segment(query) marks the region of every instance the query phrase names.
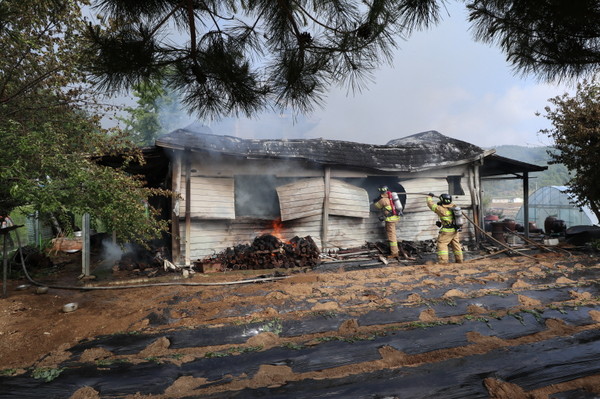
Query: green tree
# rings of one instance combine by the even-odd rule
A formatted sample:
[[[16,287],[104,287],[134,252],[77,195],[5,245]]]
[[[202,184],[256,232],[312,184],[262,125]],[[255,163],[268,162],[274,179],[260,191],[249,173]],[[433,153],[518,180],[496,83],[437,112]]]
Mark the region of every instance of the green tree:
[[[35,126],[58,117],[55,110],[70,104],[77,105],[86,100],[83,96],[82,84],[85,78],[75,67],[78,61],[78,48],[81,48],[82,34],[85,28],[80,13],[79,3],[50,0],[4,1],[0,2],[0,81],[0,124],[4,125],[10,120]]]
[[[128,137],[136,144],[141,146],[154,144],[154,141],[157,137],[166,132],[160,121],[160,110],[162,99],[166,97],[166,93],[162,86],[152,81],[138,83],[133,89],[133,95],[137,98],[136,107],[125,107],[124,110],[130,115],[127,117],[118,117],[118,119],[125,124],[124,130]]]
[[[561,164],[549,164],[551,157],[548,151],[556,151],[556,148],[544,146],[537,147],[533,147],[510,145],[503,145],[495,148],[498,155],[541,166],[549,166],[546,171],[531,173],[529,181],[529,192],[532,193],[538,188],[546,186],[562,186],[566,185],[570,178],[567,168]],[[484,192],[492,198],[505,197],[521,197],[523,193],[522,181],[519,179],[510,179],[506,180],[492,180],[483,182]]]
[[[569,172],[566,166],[562,164],[555,163],[548,165],[548,170],[542,172],[536,173],[537,180],[534,180],[533,184],[530,180],[530,192],[533,192],[533,189],[536,185],[537,187],[554,186],[562,186],[567,185],[570,179]]]
[[[147,79],[164,80],[171,89],[181,91],[184,104],[201,118],[240,114],[250,116],[269,107],[294,109],[299,112],[308,112],[320,104],[330,85],[341,84],[359,91],[372,77],[372,71],[391,58],[397,39],[409,37],[413,31],[431,26],[439,21],[446,0],[339,0],[319,1],[297,0],[133,0],[95,0],[94,3],[116,30],[88,29],[92,43],[87,57],[88,67],[99,87],[111,90],[127,90]],[[577,77],[593,72],[600,60],[600,8],[595,0],[473,0],[465,2],[476,40],[499,45],[517,72],[546,78]]]
[[[116,117],[118,120],[124,123],[124,131],[129,139],[139,146],[153,145],[156,138],[180,126],[185,120],[185,114],[181,112],[181,102],[177,93],[166,88],[162,83],[150,81],[137,84],[133,89],[133,96],[137,98],[135,107],[126,107],[122,110],[127,112],[127,116]]]
[[[141,179],[129,175],[124,169],[105,167],[94,161],[108,154],[125,153],[126,162],[141,162],[138,153],[126,151],[132,144],[116,135],[108,135],[98,127],[98,117],[89,114],[94,101],[86,91],[85,77],[77,67],[80,61],[83,32],[86,28],[80,8],[86,2],[50,0],[1,1],[0,4],[0,121],[0,142],[2,146],[0,157],[0,212],[8,213],[17,206],[28,205],[44,213],[51,213],[66,224],[68,213],[88,213],[100,219],[124,241],[141,241],[155,237],[165,229],[165,224],[146,215],[154,211],[144,203],[150,196],[164,194],[162,190],[146,188]]]
[[[518,73],[535,75],[543,79],[570,78],[589,76],[596,71],[600,62],[600,7],[597,0],[580,0],[576,1],[564,0],[475,0],[466,2],[476,39],[486,43],[497,44],[506,55],[508,61]]]
[[[89,36],[93,43],[87,56],[88,70],[94,74],[99,87],[111,90],[130,89],[140,82],[152,78],[165,81],[169,87],[182,93],[183,103],[202,118],[217,117],[230,114],[250,116],[270,106],[281,108],[290,107],[300,112],[308,112],[321,101],[329,85],[338,83],[360,88],[371,77],[370,73],[384,61],[389,61],[397,38],[403,33],[437,20],[440,9],[437,1],[404,2],[385,0],[374,0],[368,3],[360,0],[306,1],[238,0],[181,1],[165,0],[99,0],[94,3],[118,30],[112,32],[90,27]]]
[[[590,209],[600,218],[600,169],[596,163],[597,158],[600,153],[600,87],[597,81],[584,81],[577,85],[576,93],[572,95],[565,94],[550,99],[551,106],[545,107],[545,117],[550,120],[552,127],[540,131],[554,140],[557,151],[549,152],[553,163],[560,163],[565,165],[572,174],[569,184],[569,192],[575,195],[578,199],[577,205],[589,205]]]

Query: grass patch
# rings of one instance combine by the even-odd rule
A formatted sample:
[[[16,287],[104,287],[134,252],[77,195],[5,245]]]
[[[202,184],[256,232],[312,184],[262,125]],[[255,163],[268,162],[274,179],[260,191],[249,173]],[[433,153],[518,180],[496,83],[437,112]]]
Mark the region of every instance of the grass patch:
[[[562,314],[567,314],[567,311],[564,310],[564,308],[556,305],[550,305],[549,308],[553,310],[555,310]]]
[[[486,292],[486,295],[496,296],[505,297],[510,295],[510,293],[501,291],[488,291],[490,292]]]
[[[128,363],[130,362],[126,359],[100,359],[95,362],[96,366],[105,367],[110,366],[116,364],[121,364]]]
[[[479,321],[487,323],[489,322],[489,319],[485,317],[481,316],[465,315],[464,319],[471,321],[476,320],[474,321]]]
[[[305,348],[306,348],[306,346],[291,342],[287,342],[289,343],[285,343],[282,345],[281,346],[288,349],[295,350],[301,350]]]
[[[542,311],[535,309],[530,309],[532,310],[527,309],[525,310],[523,310],[523,312],[531,314],[535,317],[536,321],[540,322],[541,323],[543,319],[542,316],[543,311]]]
[[[416,322],[412,322],[408,323],[407,327],[412,329],[421,328],[423,329],[428,328],[444,325],[453,324],[457,324],[459,323],[442,321],[426,322],[420,322],[414,321]]]
[[[272,320],[261,326],[261,330],[265,332],[271,332],[276,335],[279,336],[281,333],[283,329],[282,323],[280,319],[276,318]]]
[[[322,311],[313,311],[309,313],[309,315],[318,317],[329,318],[334,318],[337,316],[337,312],[330,310],[326,311],[324,310]]]
[[[377,335],[375,334],[371,334],[369,335],[357,335],[349,337],[334,336],[328,337],[321,337],[316,339],[317,341],[322,342],[326,342],[337,341],[351,343],[363,341],[372,341],[376,339]]]
[[[33,370],[32,375],[33,379],[40,379],[46,382],[50,382],[57,378],[62,372],[65,368],[54,368],[45,367],[41,368],[37,368]]]
[[[518,320],[522,325],[525,325],[525,323],[524,319],[522,315],[518,313],[512,313],[508,312],[507,315],[510,316],[511,316]]]
[[[446,305],[455,307],[457,306],[457,302],[453,299],[446,299],[441,302],[446,304]]]
[[[487,317],[481,316],[466,315],[463,317],[467,320],[472,321],[477,321],[482,322],[486,324],[488,328],[492,328],[490,324],[489,325],[489,320]]]
[[[489,315],[494,318],[498,320],[501,320],[502,319],[502,315],[501,317],[497,312],[491,312]]]
[[[217,352],[207,352],[204,357],[207,358],[214,358],[225,357],[234,355],[239,354],[253,352],[257,352],[263,349],[262,344],[257,346],[245,347],[237,347],[231,348],[225,351]]]
[[[425,305],[430,308],[431,308],[435,305],[439,305],[439,304],[456,307],[457,303],[454,299],[450,298],[440,298],[438,299],[434,299],[422,300],[417,303],[420,305]]]
[[[131,336],[141,335],[143,333],[140,331],[119,331],[108,335],[111,336],[116,336],[120,335]]]

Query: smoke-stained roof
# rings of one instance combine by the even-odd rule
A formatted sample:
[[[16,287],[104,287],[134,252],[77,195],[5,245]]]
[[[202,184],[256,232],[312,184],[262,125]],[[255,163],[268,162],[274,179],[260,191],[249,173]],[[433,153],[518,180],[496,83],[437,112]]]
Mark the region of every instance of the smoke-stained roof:
[[[476,160],[494,152],[468,143],[445,136],[436,131],[429,131],[390,141],[385,145],[375,145],[336,140],[314,139],[245,139],[229,136],[209,134],[186,129],[176,130],[157,139],[155,144],[160,147],[183,150],[204,151],[250,158],[292,159],[301,159],[322,164],[351,166],[386,171],[415,171],[461,164]]]

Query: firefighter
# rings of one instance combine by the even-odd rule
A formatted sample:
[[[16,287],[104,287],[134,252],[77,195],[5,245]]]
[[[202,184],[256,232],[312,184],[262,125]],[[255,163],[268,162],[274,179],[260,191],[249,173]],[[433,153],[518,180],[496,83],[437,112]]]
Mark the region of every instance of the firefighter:
[[[459,229],[455,223],[453,208],[457,207],[452,202],[452,197],[448,194],[441,194],[439,197],[440,201],[436,203],[433,201],[434,193],[429,193],[426,200],[429,208],[438,215],[439,221],[435,223],[440,228],[437,241],[437,254],[439,263],[449,263],[449,255],[448,246],[450,245],[453,251],[456,263],[463,263],[464,259],[461,245],[459,239]]]
[[[380,196],[373,201],[376,208],[382,211],[382,215],[379,219],[385,221],[385,230],[390,249],[390,258],[398,258],[401,252],[404,259],[411,260],[415,258],[410,258],[404,249],[399,247],[396,234],[396,224],[400,219],[402,209],[395,209],[397,208],[394,204],[391,193],[387,186],[381,186],[378,188]]]

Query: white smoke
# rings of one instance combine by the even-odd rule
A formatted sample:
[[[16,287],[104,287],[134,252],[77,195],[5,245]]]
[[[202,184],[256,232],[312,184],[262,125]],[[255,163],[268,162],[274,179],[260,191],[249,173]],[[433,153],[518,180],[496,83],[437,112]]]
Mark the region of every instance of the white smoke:
[[[98,266],[101,269],[110,269],[120,260],[124,253],[120,246],[114,243],[108,238],[102,241],[102,254],[101,256],[102,260]]]

